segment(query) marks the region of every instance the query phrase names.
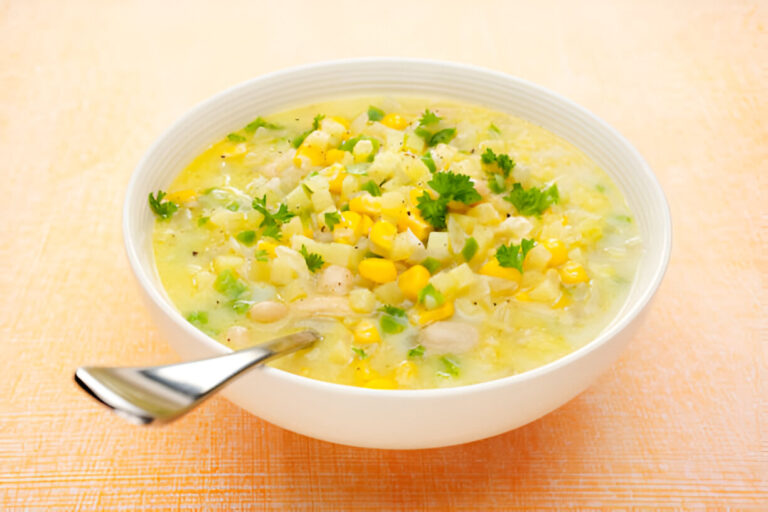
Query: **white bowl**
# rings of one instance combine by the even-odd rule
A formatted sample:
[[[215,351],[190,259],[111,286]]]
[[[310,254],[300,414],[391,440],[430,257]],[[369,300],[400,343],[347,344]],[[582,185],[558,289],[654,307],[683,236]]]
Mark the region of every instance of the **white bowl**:
[[[665,197],[650,168],[635,149],[619,133],[597,117],[567,99],[534,84],[504,74],[466,65],[426,60],[378,58],[328,62],[275,72],[233,87],[200,104],[172,125],[149,150],[132,175],[124,206],[123,229],[128,258],[159,327],[175,350],[185,359],[202,358],[230,351],[189,324],[166,296],[156,270],[150,243],[154,218],[147,205],[148,192],[167,188],[175,176],[204,148],[257,117],[333,97],[384,93],[447,97],[514,114],[546,128],[574,144],[608,172],[623,191],[639,227],[645,250],[627,300],[613,321],[590,343],[558,360],[528,372],[493,381],[455,388],[422,390],[374,390],[317,381],[268,367],[249,372],[222,391],[230,401],[271,423],[305,435],[332,442],[363,447],[406,449],[437,447],[468,442],[499,434],[536,420],[579,394],[616,359],[636,331],[642,313],[659,285],[667,265],[671,247],[671,221]]]

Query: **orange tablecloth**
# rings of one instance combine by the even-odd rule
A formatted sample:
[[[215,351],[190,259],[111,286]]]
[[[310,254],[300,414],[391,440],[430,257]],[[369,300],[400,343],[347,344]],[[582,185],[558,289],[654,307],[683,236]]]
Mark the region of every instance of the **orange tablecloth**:
[[[766,4],[753,1],[707,2],[549,2],[347,1],[215,2],[31,1],[0,2],[0,149],[3,189],[0,211],[0,508],[127,509],[167,508],[329,510],[481,510],[654,507],[768,509],[766,312],[768,137]],[[473,63],[524,77],[564,94],[597,113],[624,133],[648,159],[669,196],[674,222],[675,245],[670,268],[645,325],[621,359],[594,386],[561,409],[528,426],[491,439],[459,447],[411,452],[364,450],[329,444],[280,430],[218,398],[174,425],[159,429],[138,429],[105,412],[72,384],[72,369],[83,363],[134,364],[176,361],[150,321],[124,257],[120,231],[120,206],[131,170],[153,139],[187,108],[225,87],[278,68],[325,59],[369,55],[419,56]]]

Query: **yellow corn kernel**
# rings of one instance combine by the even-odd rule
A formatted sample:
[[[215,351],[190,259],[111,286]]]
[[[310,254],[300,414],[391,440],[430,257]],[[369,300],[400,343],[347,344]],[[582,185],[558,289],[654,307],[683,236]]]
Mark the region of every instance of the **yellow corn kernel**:
[[[431,323],[451,317],[454,313],[454,306],[452,301],[446,301],[443,305],[431,310],[421,310],[418,314],[418,324],[422,326]]]
[[[185,203],[194,200],[197,196],[196,192],[191,189],[187,189],[169,193],[168,193],[165,199],[172,202],[177,203]]]
[[[532,302],[532,300],[528,294],[527,292],[520,292],[515,295],[516,299],[523,302]]]
[[[310,228],[306,227],[303,231],[304,236],[308,237],[306,238],[314,239],[314,231]]]
[[[355,381],[359,384],[363,384],[368,381],[375,377],[376,374],[370,368],[368,360],[353,360]]]
[[[569,295],[565,293],[561,293],[560,297],[552,304],[552,308],[561,309],[566,307],[571,304],[571,299]]]
[[[398,279],[398,285],[404,296],[410,300],[415,302],[418,298],[418,294],[429,282],[431,276],[429,270],[421,265],[414,265],[400,275]]]
[[[379,283],[385,283],[393,281],[397,278],[397,270],[393,262],[382,258],[366,258],[361,261],[358,267],[358,270],[361,276],[374,282]]]
[[[387,251],[391,250],[393,246],[394,238],[397,233],[397,227],[391,223],[386,221],[381,220],[374,223],[371,228],[369,237],[372,242],[379,247]]]
[[[325,162],[327,166],[332,164],[341,162],[344,158],[346,152],[342,150],[337,149],[329,149],[326,153],[325,158]],[[343,177],[340,179],[343,180]]]
[[[547,265],[553,267],[558,266],[564,263],[568,260],[568,251],[564,243],[557,239],[551,239],[540,242],[550,252],[551,258]]]
[[[308,160],[312,165],[317,166],[324,164],[325,158],[324,152],[313,146],[302,145],[297,150],[294,156],[293,161],[294,165],[299,168],[303,167],[305,161]]]
[[[583,266],[574,261],[568,261],[558,270],[562,282],[566,284],[576,284],[588,281],[589,278]]]
[[[411,230],[416,237],[423,241],[426,240],[432,230],[432,226],[423,219],[415,208],[413,209],[403,210],[398,218],[398,229],[401,231]]]
[[[275,257],[275,249],[277,248],[278,244],[270,242],[264,240],[260,240],[257,244],[256,249],[265,251],[270,257]]]
[[[363,320],[358,323],[353,332],[354,341],[358,344],[366,344],[377,343],[381,341],[379,332],[375,324],[369,320]]]
[[[342,191],[343,182],[347,174],[344,168],[342,167],[337,170],[333,176],[329,181],[329,190],[333,193],[340,194]],[[339,150],[329,150],[328,155],[330,156],[331,152]]]
[[[358,237],[363,236],[368,236],[371,230],[374,223],[370,216],[366,215],[361,215],[361,220],[359,224],[359,228],[356,232]]]
[[[350,211],[372,215],[379,215],[381,212],[381,203],[380,198],[372,196],[368,194],[364,194],[351,198],[349,205]]]
[[[345,129],[349,129],[350,124],[349,120],[343,117],[339,116],[333,116],[329,119],[331,119],[344,126]]]
[[[362,215],[352,211],[345,211],[341,213],[342,223],[333,230],[334,241],[342,243],[352,244],[360,236],[359,233]]]
[[[409,381],[416,376],[417,370],[415,364],[410,361],[405,360],[400,363],[395,370],[395,377],[397,381],[401,383]]]
[[[394,379],[383,377],[370,379],[365,385],[365,387],[376,389],[397,389],[398,387],[397,383]]]
[[[490,259],[481,267],[479,272],[484,275],[502,278],[515,281],[519,283],[521,279],[521,274],[516,268],[502,267],[499,263],[497,259],[494,257]]]
[[[390,128],[397,130],[402,130],[406,128],[409,124],[407,120],[402,116],[398,114],[391,113],[386,115],[382,118],[381,123]]]

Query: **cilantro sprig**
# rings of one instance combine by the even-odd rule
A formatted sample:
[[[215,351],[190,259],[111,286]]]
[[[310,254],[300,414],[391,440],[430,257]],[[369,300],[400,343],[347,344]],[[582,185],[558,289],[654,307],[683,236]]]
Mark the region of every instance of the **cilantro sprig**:
[[[269,130],[275,130],[283,128],[276,124],[268,122],[260,116],[243,128],[248,133],[254,133],[258,128],[263,127]]]
[[[163,199],[166,195],[166,191],[158,190],[155,197],[152,193],[149,193],[148,200],[151,209],[159,218],[164,220],[170,218],[174,212],[178,210],[179,205],[171,201],[163,201]]]
[[[429,148],[440,143],[448,143],[456,136],[456,128],[445,128],[434,132],[425,127],[438,123],[442,118],[438,116],[433,112],[428,109],[426,109],[419,121],[419,125],[414,131],[418,136],[422,137]]]
[[[486,150],[481,156],[481,161],[489,168],[488,175],[488,181],[489,187],[493,193],[501,194],[505,192],[507,186],[506,181],[516,164],[510,156],[505,154],[497,154],[490,148],[486,148]]]
[[[501,267],[514,268],[523,273],[523,261],[530,250],[535,246],[536,242],[531,239],[522,239],[520,244],[518,245],[511,243],[507,246],[503,245],[499,246],[495,256]]]
[[[266,202],[266,194],[263,197],[254,199],[252,203],[252,207],[263,215],[263,219],[260,225],[264,229],[261,235],[280,240],[282,235],[280,231],[280,226],[296,215],[289,211],[285,204],[281,204],[276,212],[272,213],[267,209]]]
[[[324,220],[330,231],[334,230],[335,226],[341,222],[341,215],[337,212],[328,212],[324,214]]]
[[[511,191],[504,199],[512,203],[520,214],[525,215],[533,215],[540,216],[550,205],[559,203],[559,192],[556,184],[542,189],[536,187],[532,187],[528,189],[524,189],[520,183],[514,183]]]
[[[448,204],[452,201],[457,201],[466,204],[472,204],[482,199],[468,176],[447,171],[434,174],[428,185],[440,195],[434,199],[429,193],[425,192],[417,198],[419,211],[424,219],[437,229],[444,229],[446,225],[446,219]]]
[[[314,273],[321,269],[325,262],[320,254],[314,253],[310,253],[303,244],[299,252],[303,256],[309,270]]]

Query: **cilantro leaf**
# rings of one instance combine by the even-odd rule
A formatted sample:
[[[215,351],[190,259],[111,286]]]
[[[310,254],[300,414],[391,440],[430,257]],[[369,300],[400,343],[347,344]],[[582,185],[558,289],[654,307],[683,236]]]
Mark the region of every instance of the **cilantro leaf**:
[[[151,209],[160,219],[169,219],[173,213],[179,209],[179,205],[171,201],[162,201],[166,194],[163,190],[158,190],[156,196],[149,192],[148,201]]]
[[[508,246],[502,245],[498,247],[495,256],[500,266],[510,268],[516,268],[519,272],[523,273],[523,263],[526,256],[536,243],[533,239],[522,239],[520,245],[518,245],[511,243]]]
[[[447,143],[451,141],[456,135],[456,128],[447,128],[439,131],[431,135],[431,136],[427,142],[427,146],[431,147],[441,143]]]
[[[464,257],[465,261],[469,262],[474,256],[477,252],[479,245],[474,237],[469,237],[466,241],[464,246],[461,252],[463,257]]]
[[[281,240],[282,236],[280,225],[276,224],[271,224],[266,226],[262,232],[262,236],[272,238],[276,240]]]
[[[325,118],[325,114],[318,114],[313,118],[312,128],[302,133],[292,140],[292,146],[295,148],[299,148],[309,134],[319,129],[321,120]]]
[[[491,148],[486,148],[485,152],[480,157],[483,164],[490,165],[495,163],[502,172],[504,178],[507,178],[514,167],[516,165],[514,161],[509,155],[503,154],[496,155]]]
[[[235,238],[242,243],[248,246],[252,245],[255,241],[256,235],[255,231],[251,230],[245,230],[247,231],[242,231],[237,234]]]
[[[320,127],[320,123],[326,116],[323,114],[317,114],[313,119],[312,129],[317,131]]]
[[[369,356],[368,355],[363,349],[356,347],[351,347],[352,350],[356,355],[359,359],[365,359]]]
[[[423,194],[417,198],[417,206],[423,219],[431,224],[435,229],[443,229],[447,226],[446,222],[447,208],[449,201],[448,199],[440,197],[433,199],[427,192],[423,192]]]
[[[494,193],[499,194],[503,194],[506,190],[506,183],[503,176],[497,173],[490,173],[488,177],[488,185],[490,190]]]
[[[246,137],[236,133],[231,133],[226,136],[229,141],[237,143],[246,141]]]
[[[490,131],[497,134],[501,134],[501,130],[494,124],[492,122],[489,126],[489,131]]]
[[[481,200],[482,198],[475,188],[469,176],[450,172],[443,172],[435,173],[432,179],[427,184],[441,195],[439,196],[467,204],[471,204]]]
[[[300,252],[304,258],[306,263],[309,270],[313,273],[320,269],[325,263],[321,255],[316,253],[309,253],[304,244],[302,246],[299,252]]]
[[[253,121],[247,125],[246,125],[244,129],[247,133],[251,133],[255,132],[258,128],[263,127],[270,130],[276,130],[281,128],[281,126],[268,122],[260,116]]]
[[[550,205],[559,203],[559,192],[557,186],[553,185],[544,189],[540,189],[536,187],[532,187],[528,189],[524,189],[520,183],[514,183],[511,191],[504,199],[512,203],[520,214],[525,215],[533,215],[540,216]]]
[[[341,215],[337,212],[328,212],[324,214],[324,218],[325,224],[329,227],[330,231],[334,230],[335,226],[341,222]]]
[[[208,323],[208,316],[207,312],[203,311],[190,312],[186,317],[187,321],[198,327],[199,327]]]
[[[406,313],[404,309],[400,308],[390,305],[385,305],[378,309],[383,312],[392,316],[401,317],[405,317]]]
[[[361,186],[361,189],[368,192],[372,196],[377,197],[382,195],[381,191],[378,185],[374,181],[370,180]]]
[[[424,163],[431,173],[435,173],[436,171],[436,165],[433,158],[431,154],[432,153],[428,151],[422,156],[421,157],[421,161]]]
[[[426,109],[419,121],[419,126],[425,126],[439,122],[442,119],[434,113],[427,109]]]
[[[424,355],[425,349],[422,345],[417,345],[417,346],[413,348],[408,351],[408,357],[411,358],[420,357]]]
[[[373,149],[371,153],[371,158],[377,153],[380,146],[380,141],[372,137],[364,135],[360,135],[342,143],[338,149],[345,151],[352,152],[354,148],[357,143],[363,140],[367,140],[371,142]],[[372,161],[372,158],[369,159]]]
[[[256,261],[263,262],[267,262],[268,260],[268,254],[266,250],[260,249],[258,249],[254,251],[254,260]]]
[[[369,106],[367,113],[369,121],[380,121],[385,115],[384,111],[374,106]]]

